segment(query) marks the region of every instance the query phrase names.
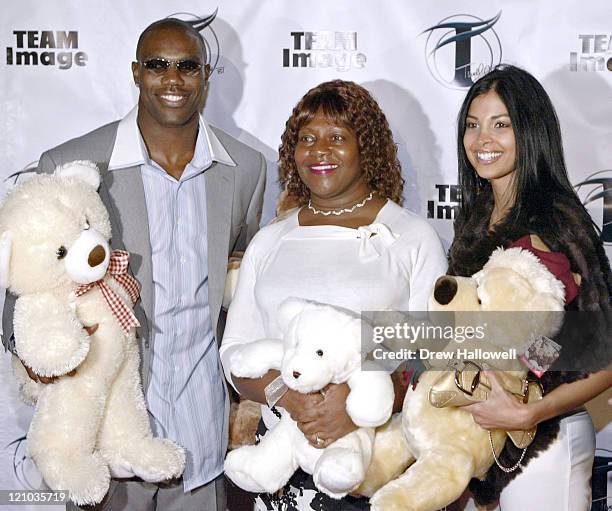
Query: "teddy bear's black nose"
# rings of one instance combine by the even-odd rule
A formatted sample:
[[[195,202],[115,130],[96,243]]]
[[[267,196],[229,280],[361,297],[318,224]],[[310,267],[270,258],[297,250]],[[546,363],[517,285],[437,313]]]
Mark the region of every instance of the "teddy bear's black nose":
[[[91,268],[95,267],[103,262],[106,256],[106,252],[104,248],[100,245],[96,245],[93,249],[89,254],[88,259],[88,263]]]
[[[296,371],[292,371],[294,372],[292,373],[294,378],[297,379],[301,376],[301,373]]]
[[[438,303],[442,305],[446,305],[452,301],[455,296],[457,292],[458,287],[457,282],[455,278],[451,276],[442,276],[436,281],[434,293],[434,298]]]

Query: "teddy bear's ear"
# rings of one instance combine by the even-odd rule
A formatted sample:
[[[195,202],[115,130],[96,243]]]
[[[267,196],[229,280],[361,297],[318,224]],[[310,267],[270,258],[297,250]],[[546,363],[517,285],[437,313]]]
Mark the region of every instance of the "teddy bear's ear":
[[[308,300],[292,297],[290,297],[283,301],[278,310],[278,323],[283,333],[285,333],[292,319],[302,312],[306,306],[310,303]]]
[[[64,177],[73,177],[81,180],[92,186],[96,191],[99,187],[100,183],[100,173],[95,163],[85,160],[77,160],[57,167],[53,175]]]
[[[8,288],[10,284],[10,263],[12,243],[12,235],[11,231],[5,231],[0,236],[0,287]]]

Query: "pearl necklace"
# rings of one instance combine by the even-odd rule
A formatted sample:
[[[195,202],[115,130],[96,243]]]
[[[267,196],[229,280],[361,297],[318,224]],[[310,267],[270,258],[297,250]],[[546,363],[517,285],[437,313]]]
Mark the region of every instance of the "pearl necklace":
[[[348,208],[338,209],[334,209],[326,211],[319,210],[315,208],[312,204],[311,199],[309,199],[308,204],[308,209],[312,211],[316,215],[330,216],[331,215],[339,216],[346,213],[351,213],[358,209],[363,207],[369,201],[373,199],[373,192],[370,192],[368,196],[367,196],[361,201]]]

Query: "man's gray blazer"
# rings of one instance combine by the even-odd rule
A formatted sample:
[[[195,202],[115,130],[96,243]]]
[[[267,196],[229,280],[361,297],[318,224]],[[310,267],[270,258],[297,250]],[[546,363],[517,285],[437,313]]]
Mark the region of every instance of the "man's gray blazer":
[[[119,172],[107,171],[115,140],[119,121],[98,128],[83,136],[71,140],[42,154],[38,167],[39,172],[51,173],[59,165],[76,160],[91,160],[97,164],[102,176],[99,193],[110,215],[113,248],[123,248],[130,252],[130,269],[141,285],[141,300],[136,304],[135,312],[141,324],[139,335],[141,344],[143,385],[146,390],[149,377],[151,342],[150,330],[154,304],[151,255],[148,222],[143,185],[139,166],[123,169]],[[225,283],[228,256],[232,251],[245,249],[247,244],[258,229],[261,215],[266,167],[264,156],[218,129],[211,128],[236,164],[234,168],[215,162],[205,172],[207,220],[208,269],[209,303],[213,329],[220,341],[219,319]],[[10,336],[13,331],[12,319],[15,299],[8,293],[3,318],[3,331],[5,336]],[[178,263],[175,271],[182,271]]]

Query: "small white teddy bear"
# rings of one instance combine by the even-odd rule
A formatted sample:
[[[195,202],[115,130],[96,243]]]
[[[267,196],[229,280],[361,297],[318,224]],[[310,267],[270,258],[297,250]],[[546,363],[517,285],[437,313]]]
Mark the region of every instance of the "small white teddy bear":
[[[318,489],[334,498],[341,498],[361,484],[371,459],[374,428],[386,422],[391,417],[394,395],[392,380],[387,372],[361,370],[362,357],[361,350],[362,323],[359,315],[332,306],[296,298],[288,298],[279,308],[278,319],[284,339],[255,341],[242,346],[232,353],[230,360],[232,374],[241,377],[258,378],[271,369],[279,369],[284,381],[289,388],[302,393],[318,392],[329,384],[346,382],[351,387],[346,403],[347,413],[359,429],[341,438],[324,449],[318,449],[311,446],[288,413],[283,411],[281,420],[255,445],[242,447],[228,453],[225,462],[225,474],[239,486],[247,491],[273,493],[284,486],[298,467],[311,474]],[[363,339],[372,339],[371,334]]]
[[[15,350],[22,362],[39,375],[60,377],[53,383],[36,387],[27,378],[21,364],[15,364],[37,405],[27,436],[27,449],[50,488],[69,491],[70,499],[79,505],[99,503],[108,491],[110,477],[139,477],[146,481],[155,482],[181,476],[186,459],[183,449],[169,440],[153,438],[139,375],[139,352],[134,329],[138,324],[131,307],[138,296],[137,282],[127,274],[127,252],[109,250],[111,231],[108,214],[96,191],[101,178],[94,163],[81,161],[59,167],[53,175],[39,175],[15,188],[7,197],[0,210],[0,284],[17,296],[14,313]],[[99,326],[91,336],[83,329],[94,325]],[[76,368],[75,376],[64,376]]]

